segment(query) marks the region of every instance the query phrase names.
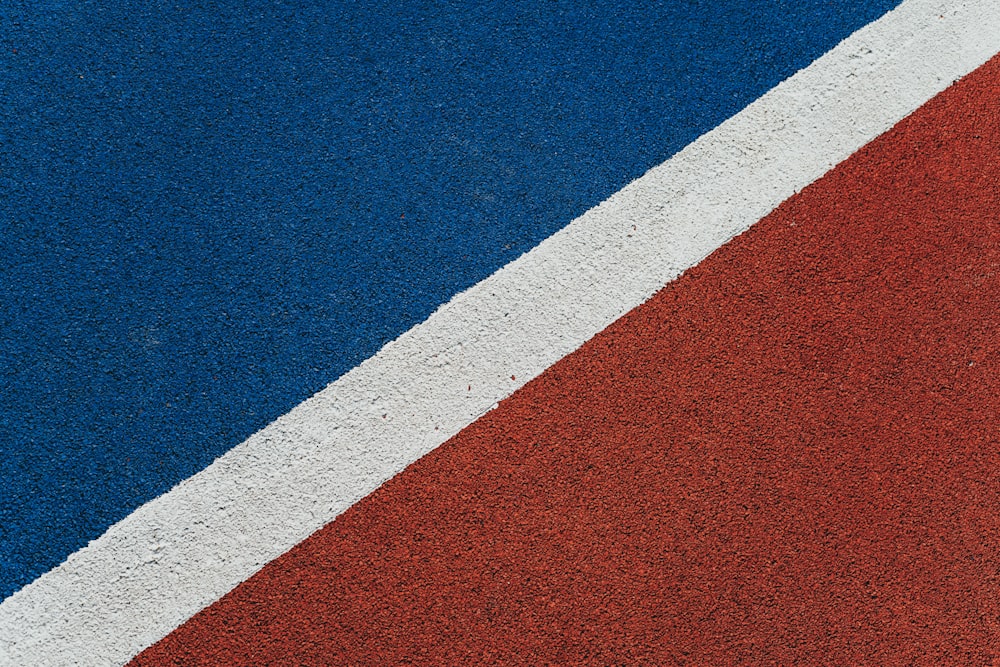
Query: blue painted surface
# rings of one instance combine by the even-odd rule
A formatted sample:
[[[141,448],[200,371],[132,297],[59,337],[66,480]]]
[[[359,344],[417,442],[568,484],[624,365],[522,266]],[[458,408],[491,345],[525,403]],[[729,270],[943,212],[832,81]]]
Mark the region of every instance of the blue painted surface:
[[[897,0],[673,1],[615,9],[598,2],[494,2],[458,4],[271,2],[7,2],[0,2],[0,593],[3,598],[49,569],[142,503],[162,493],[378,350],[459,291],[482,279],[735,112],[860,27],[897,4]]]

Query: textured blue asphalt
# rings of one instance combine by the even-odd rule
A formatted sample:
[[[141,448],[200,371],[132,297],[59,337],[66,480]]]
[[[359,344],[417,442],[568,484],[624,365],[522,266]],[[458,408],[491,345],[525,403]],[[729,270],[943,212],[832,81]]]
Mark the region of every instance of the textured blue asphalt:
[[[597,2],[380,3],[376,2],[73,2],[0,0],[0,586],[3,598],[52,567],[139,505],[165,491],[369,356],[460,291],[485,277],[729,116],[895,4],[898,0],[679,0],[617,7]]]

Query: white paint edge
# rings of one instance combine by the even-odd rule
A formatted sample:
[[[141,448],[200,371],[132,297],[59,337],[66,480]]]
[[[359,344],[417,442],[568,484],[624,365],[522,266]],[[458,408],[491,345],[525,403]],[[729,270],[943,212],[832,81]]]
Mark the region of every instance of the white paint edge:
[[[164,495],[144,505],[60,565],[0,604],[0,665],[122,665],[441,443],[753,223],[1000,50],[1000,3],[995,0],[910,0],[860,31],[717,128],[591,210],[517,260],[455,298],[365,362]]]

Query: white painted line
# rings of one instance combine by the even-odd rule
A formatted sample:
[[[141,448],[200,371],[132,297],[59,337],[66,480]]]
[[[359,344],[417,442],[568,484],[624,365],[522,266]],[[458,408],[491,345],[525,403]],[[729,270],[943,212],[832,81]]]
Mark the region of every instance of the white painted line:
[[[188,619],[472,421],[791,196],[1000,50],[1000,3],[995,0],[908,0],[736,115],[503,269],[455,298],[377,354],[168,493],[144,505],[66,561],[0,604],[0,665],[121,665]]]

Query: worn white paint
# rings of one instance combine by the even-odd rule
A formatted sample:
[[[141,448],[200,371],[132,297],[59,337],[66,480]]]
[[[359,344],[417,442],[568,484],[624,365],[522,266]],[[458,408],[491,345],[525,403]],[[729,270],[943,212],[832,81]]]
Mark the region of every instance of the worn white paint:
[[[503,269],[455,298],[377,354],[168,493],[143,506],[65,562],[0,604],[0,664],[18,666],[123,664],[445,440],[757,220],[1000,49],[1000,3],[996,0],[911,0],[864,29],[736,115]]]

